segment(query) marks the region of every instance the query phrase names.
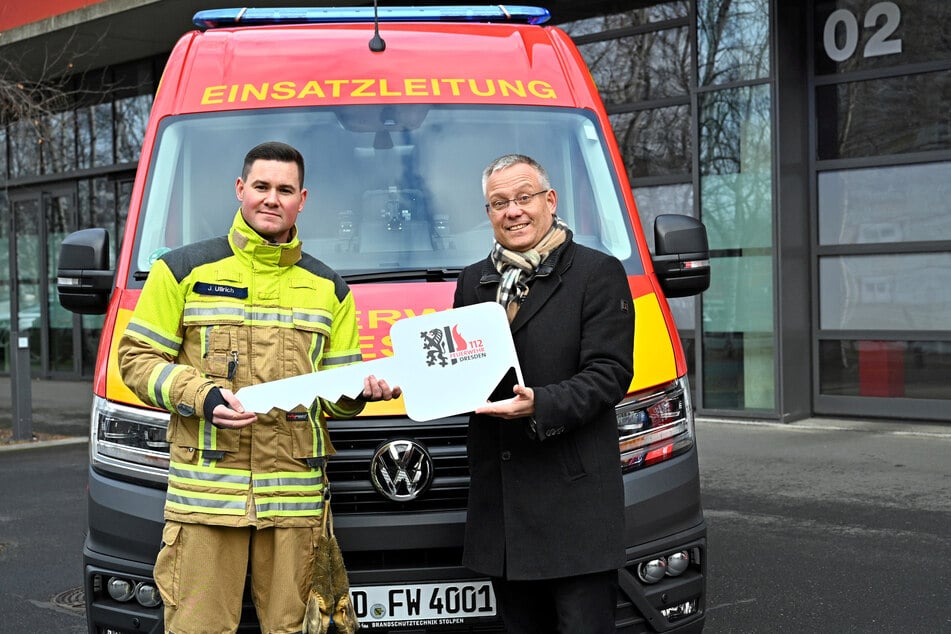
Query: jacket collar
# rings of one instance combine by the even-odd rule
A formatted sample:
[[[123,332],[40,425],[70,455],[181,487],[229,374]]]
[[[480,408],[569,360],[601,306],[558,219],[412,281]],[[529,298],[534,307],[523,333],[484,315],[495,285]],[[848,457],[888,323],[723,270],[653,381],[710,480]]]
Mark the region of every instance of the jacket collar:
[[[288,243],[273,244],[268,242],[249,226],[243,217],[239,208],[234,218],[229,235],[229,242],[236,257],[244,261],[280,267],[288,267],[297,263],[301,258],[302,244],[299,239],[296,224],[291,230],[291,238]]]
[[[572,232],[568,229],[566,241],[555,249],[540,265],[533,278],[546,277],[550,275],[553,271],[557,269],[562,257],[568,258],[570,265],[570,260],[574,252],[573,247],[569,254],[565,255],[569,250],[567,246],[573,242]],[[481,271],[480,284],[488,284],[497,283],[501,280],[501,276],[495,267],[490,257],[483,261],[483,265]]]
[[[560,285],[563,273],[571,266],[576,248],[570,233],[568,239],[551,253],[541,265],[531,283],[531,289],[510,326],[513,333],[523,326],[548,300]],[[495,268],[490,257],[483,260],[479,286],[476,291],[480,301],[495,301],[497,284],[501,281],[501,276]]]

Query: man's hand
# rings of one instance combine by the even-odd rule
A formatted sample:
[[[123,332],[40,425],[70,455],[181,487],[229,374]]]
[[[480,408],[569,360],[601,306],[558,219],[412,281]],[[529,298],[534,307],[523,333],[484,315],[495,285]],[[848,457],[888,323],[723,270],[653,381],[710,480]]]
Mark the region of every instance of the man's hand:
[[[213,410],[212,424],[221,428],[229,428],[236,429],[244,427],[256,421],[257,417],[256,413],[246,411],[240,402],[231,391],[225,388],[219,388],[220,393],[226,404],[217,404]]]
[[[397,398],[403,393],[398,385],[391,388],[385,380],[377,378],[372,374],[365,377],[363,391],[360,396],[360,400],[368,402],[378,401],[382,400],[385,401]]]
[[[483,414],[505,419],[512,419],[528,417],[533,415],[535,411],[534,404],[534,389],[519,385],[514,385],[513,390],[515,396],[512,400],[505,402],[489,402],[486,406],[480,407],[475,410],[475,414]]]

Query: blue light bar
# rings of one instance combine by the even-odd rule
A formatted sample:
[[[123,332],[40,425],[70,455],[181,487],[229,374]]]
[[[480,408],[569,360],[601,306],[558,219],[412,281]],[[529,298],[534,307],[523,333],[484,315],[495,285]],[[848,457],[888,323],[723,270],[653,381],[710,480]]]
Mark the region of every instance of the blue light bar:
[[[245,26],[358,22],[372,23],[374,19],[374,7],[350,7],[344,8],[329,7],[325,8],[241,8],[206,10],[196,13],[193,18],[194,25],[200,29]],[[549,20],[551,12],[541,7],[496,5],[484,6],[459,6],[411,7],[407,6],[383,7],[378,9],[379,22],[495,22],[541,24]]]

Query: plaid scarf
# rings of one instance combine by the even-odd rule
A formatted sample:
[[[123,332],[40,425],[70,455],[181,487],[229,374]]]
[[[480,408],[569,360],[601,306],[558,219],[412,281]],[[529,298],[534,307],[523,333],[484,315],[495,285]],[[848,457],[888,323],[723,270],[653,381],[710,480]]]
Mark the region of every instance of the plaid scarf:
[[[490,255],[491,260],[501,277],[496,299],[498,303],[505,307],[509,322],[512,322],[521,304],[529,293],[529,285],[540,265],[554,249],[564,243],[567,237],[568,227],[560,218],[554,215],[552,226],[534,248],[521,252],[507,249],[496,241]]]

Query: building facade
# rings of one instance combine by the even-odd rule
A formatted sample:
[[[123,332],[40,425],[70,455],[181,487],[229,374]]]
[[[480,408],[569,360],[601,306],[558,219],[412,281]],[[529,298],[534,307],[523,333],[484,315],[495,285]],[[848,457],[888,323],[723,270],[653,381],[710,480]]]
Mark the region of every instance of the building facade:
[[[660,213],[688,213],[705,222],[711,247],[712,285],[702,296],[671,301],[688,356],[695,404],[703,415],[788,421],[815,415],[951,421],[951,5],[945,0],[703,0],[603,2],[550,1],[553,22],[572,36],[587,61],[608,108],[650,243],[653,218]],[[195,11],[229,3],[92,1],[73,0],[0,14],[0,258],[0,372],[10,373],[10,334],[29,337],[33,377],[83,380],[91,376],[102,322],[100,317],[74,315],[60,308],[55,295],[57,246],[71,230],[93,226],[108,227],[116,254],[148,112],[166,56]],[[28,94],[32,110],[15,109]]]

